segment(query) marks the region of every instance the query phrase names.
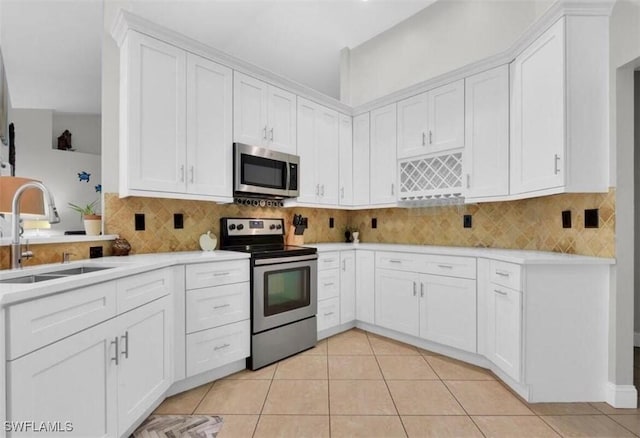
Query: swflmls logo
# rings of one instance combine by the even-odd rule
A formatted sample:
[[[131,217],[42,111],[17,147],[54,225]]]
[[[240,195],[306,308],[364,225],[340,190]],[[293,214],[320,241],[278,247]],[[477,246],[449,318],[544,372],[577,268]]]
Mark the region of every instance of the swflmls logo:
[[[72,432],[74,429],[73,425],[71,421],[4,421],[4,432],[20,432],[53,433],[59,433]]]

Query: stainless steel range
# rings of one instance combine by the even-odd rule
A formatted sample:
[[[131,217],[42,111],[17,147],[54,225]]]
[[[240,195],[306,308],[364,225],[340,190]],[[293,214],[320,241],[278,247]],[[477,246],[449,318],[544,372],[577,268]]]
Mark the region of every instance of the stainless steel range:
[[[317,341],[316,315],[317,307],[317,252],[315,248],[284,245],[284,219],[271,219],[221,218],[221,249],[251,253],[251,323],[252,327],[251,356],[248,360],[248,366],[252,371],[314,346]]]

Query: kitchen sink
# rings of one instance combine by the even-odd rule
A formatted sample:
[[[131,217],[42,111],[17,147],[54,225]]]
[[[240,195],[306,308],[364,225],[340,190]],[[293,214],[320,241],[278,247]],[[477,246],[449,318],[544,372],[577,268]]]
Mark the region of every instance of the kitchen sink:
[[[112,267],[82,266],[80,267],[47,272],[40,274],[31,275],[16,277],[0,280],[0,284],[27,284],[51,280],[58,279],[70,276],[78,275],[100,271],[114,268]]]

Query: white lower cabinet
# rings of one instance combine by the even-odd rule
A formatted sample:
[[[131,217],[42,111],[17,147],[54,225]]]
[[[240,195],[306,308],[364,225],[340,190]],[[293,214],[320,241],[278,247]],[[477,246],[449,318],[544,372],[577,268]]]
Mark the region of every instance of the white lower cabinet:
[[[371,324],[375,323],[375,251],[357,250],[355,257],[355,282],[356,320]]]
[[[340,255],[341,264],[340,273],[340,325],[354,321],[356,318],[356,294],[355,283],[356,279],[355,266],[355,251],[342,251]]]
[[[522,292],[491,283],[486,295],[487,307],[487,327],[486,352],[489,359],[504,372],[516,381],[520,381],[521,373],[522,306]]]
[[[27,420],[42,421],[69,421],[74,429],[68,435],[82,437],[106,437],[121,436],[168,388],[172,382],[171,351],[171,297],[165,297],[21,357],[8,363],[8,420],[13,421]],[[10,436],[38,436],[38,433],[10,434]]]
[[[320,332],[339,325],[340,321],[340,300],[339,296],[334,298],[327,299],[318,303],[317,316],[317,331]]]
[[[187,378],[203,372],[208,371],[235,361],[243,359],[250,355],[250,319],[187,335],[186,344],[186,366]]]
[[[375,276],[375,324],[379,326],[415,336],[419,336],[419,310],[417,293],[420,275],[416,273],[383,269],[377,269]]]

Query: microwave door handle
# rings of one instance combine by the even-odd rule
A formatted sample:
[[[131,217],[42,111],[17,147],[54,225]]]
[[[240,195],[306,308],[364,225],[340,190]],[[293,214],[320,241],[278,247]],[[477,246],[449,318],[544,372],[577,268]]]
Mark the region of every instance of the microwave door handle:
[[[291,189],[290,188],[291,184],[290,177],[290,163],[288,162],[286,162],[286,186],[285,188],[288,193]]]

